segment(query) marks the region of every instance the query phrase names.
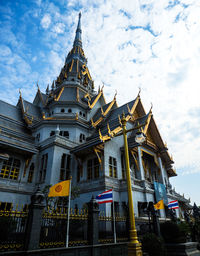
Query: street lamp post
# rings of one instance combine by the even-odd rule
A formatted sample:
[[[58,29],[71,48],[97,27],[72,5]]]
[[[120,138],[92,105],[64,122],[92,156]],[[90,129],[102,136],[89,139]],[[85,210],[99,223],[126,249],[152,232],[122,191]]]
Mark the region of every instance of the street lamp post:
[[[126,120],[125,115],[123,112],[121,121],[122,125],[122,130],[124,141],[125,158],[126,172],[127,183],[128,195],[129,208],[130,224],[130,242],[128,245],[128,256],[142,256],[142,254],[141,243],[139,243],[137,235],[137,232],[135,224],[135,220],[133,204],[132,191],[131,179],[130,175],[129,158],[128,147],[127,136],[127,132],[129,132],[131,130],[136,130],[138,127],[128,130],[126,130],[126,125],[127,121]],[[143,139],[140,140],[141,134],[139,137],[139,141],[143,142]],[[138,142],[137,139],[136,142]]]

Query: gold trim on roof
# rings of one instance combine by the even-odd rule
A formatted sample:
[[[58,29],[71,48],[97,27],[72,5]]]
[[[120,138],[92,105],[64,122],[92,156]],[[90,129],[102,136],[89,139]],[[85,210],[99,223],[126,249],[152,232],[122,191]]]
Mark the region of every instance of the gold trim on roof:
[[[88,98],[88,105],[90,108],[91,110],[93,108],[101,96],[103,92],[103,86],[102,88],[96,97],[92,104],[90,104],[90,100]]]
[[[109,136],[112,137],[116,135],[116,134],[122,130],[122,127],[119,126],[115,128],[115,129],[111,131],[109,125],[109,123],[107,123],[107,127]]]
[[[23,117],[25,121],[28,125],[31,125],[33,120],[33,116],[32,115],[30,120],[27,115],[29,115],[27,113],[28,109],[28,105],[26,109],[27,110],[25,110],[23,101],[21,92],[19,89],[20,96],[20,100],[22,108],[22,111]]]
[[[106,110],[102,113],[104,117],[106,116],[111,109],[114,104],[116,101],[116,95],[115,95],[113,100],[111,102]]]
[[[102,164],[101,156],[98,154],[101,153],[101,150],[96,147],[93,147],[93,149],[97,157],[100,164],[101,166]]]
[[[64,88],[63,86],[59,93],[57,97],[58,98],[54,98],[55,101],[59,101],[60,98],[64,90]]]
[[[74,61],[74,59],[72,59],[72,62],[70,67],[69,72],[71,72],[73,67]]]
[[[89,94],[90,93],[86,93],[84,96],[84,98],[88,98],[89,102],[91,99],[91,98]]]
[[[151,155],[154,159],[154,161],[156,164],[158,168],[160,168],[157,157],[157,155],[146,150],[142,148],[141,147],[141,151],[146,153],[147,154]]]
[[[148,115],[148,117],[146,123],[146,124],[143,130],[144,134],[146,135],[151,119],[152,115],[151,109]]]
[[[106,142],[104,141],[109,140],[112,138],[110,136],[106,135],[103,136],[101,133],[100,128],[99,130],[99,137],[102,142]]]
[[[130,150],[132,157],[133,157],[138,171],[140,170],[137,158],[135,155],[136,153],[132,150]]]
[[[78,64],[79,64],[79,60],[77,59],[77,67],[76,68],[78,73],[78,69],[79,65]]]
[[[87,74],[89,79],[92,80],[88,67],[87,68],[86,64],[83,64],[82,67],[84,70],[81,70],[81,72],[84,76],[85,75]]]
[[[94,123],[92,117],[91,119],[92,125],[95,129],[96,127],[103,119],[103,117],[101,117],[96,121]]]

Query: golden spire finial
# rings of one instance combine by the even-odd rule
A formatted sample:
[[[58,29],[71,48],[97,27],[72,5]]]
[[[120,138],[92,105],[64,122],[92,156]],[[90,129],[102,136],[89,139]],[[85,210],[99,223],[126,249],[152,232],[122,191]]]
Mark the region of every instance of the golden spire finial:
[[[151,107],[149,112],[152,112],[153,104],[151,101]]]
[[[104,86],[104,82],[102,82],[103,86],[102,85],[101,91],[103,91]]]
[[[39,85],[37,80],[37,85],[39,92],[40,90]]]
[[[19,90],[20,98],[22,98],[22,95],[20,87]]]
[[[139,88],[138,96],[136,97],[140,97],[141,89],[141,87],[137,87]]]

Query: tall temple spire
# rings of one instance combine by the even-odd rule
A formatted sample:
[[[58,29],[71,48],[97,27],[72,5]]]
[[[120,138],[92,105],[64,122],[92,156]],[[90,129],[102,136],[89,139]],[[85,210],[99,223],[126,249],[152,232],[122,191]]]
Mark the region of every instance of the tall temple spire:
[[[81,26],[81,13],[80,11],[79,16],[78,25],[77,26],[75,38],[73,46],[78,46],[82,47],[82,43],[81,34],[82,33]]]

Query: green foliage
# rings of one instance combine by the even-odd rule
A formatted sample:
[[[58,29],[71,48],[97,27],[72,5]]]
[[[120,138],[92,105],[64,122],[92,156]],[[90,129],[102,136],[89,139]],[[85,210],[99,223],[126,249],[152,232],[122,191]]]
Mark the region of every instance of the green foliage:
[[[187,239],[191,237],[191,228],[188,223],[184,222],[180,222],[178,225],[180,231],[180,235],[182,240],[186,240],[187,242]]]
[[[191,234],[191,232],[189,224],[185,222],[175,223],[171,221],[166,221],[168,222],[163,223],[160,225],[162,237],[163,237],[165,242],[168,243],[183,243],[187,241]]]
[[[74,200],[74,199],[79,197],[80,195],[80,188],[77,186],[73,186],[71,189],[71,199]]]
[[[165,255],[165,251],[164,242],[162,238],[158,237],[153,233],[147,233],[143,236],[142,241],[142,250],[148,253],[149,255],[150,256],[163,256]]]

